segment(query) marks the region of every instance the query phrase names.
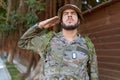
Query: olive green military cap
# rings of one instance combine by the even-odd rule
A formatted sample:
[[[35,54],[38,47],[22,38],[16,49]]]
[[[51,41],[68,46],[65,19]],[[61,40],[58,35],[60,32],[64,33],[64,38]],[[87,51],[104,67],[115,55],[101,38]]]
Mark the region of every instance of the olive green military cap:
[[[71,4],[65,4],[65,5],[61,7],[58,11],[58,16],[60,19],[61,20],[62,19],[62,15],[63,11],[65,11],[67,9],[72,9],[76,11],[78,15],[78,16],[83,22],[84,19],[82,15],[82,13],[80,9],[75,5]]]

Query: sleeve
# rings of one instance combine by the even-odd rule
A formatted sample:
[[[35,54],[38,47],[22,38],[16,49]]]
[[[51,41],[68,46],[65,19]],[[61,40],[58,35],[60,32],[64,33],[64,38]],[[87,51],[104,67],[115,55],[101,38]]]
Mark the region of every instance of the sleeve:
[[[40,29],[37,25],[36,23],[34,26],[33,26],[25,32],[18,42],[18,47],[29,50],[32,50],[36,52],[40,50],[41,47],[42,49],[42,45],[43,43],[42,42],[45,36],[44,36],[47,30],[43,29]]]
[[[98,68],[97,55],[96,54],[94,45],[91,40],[88,36],[84,36],[85,42],[86,40],[86,44],[87,46],[89,51],[89,55],[88,68],[88,72],[90,79],[88,80],[99,80],[98,75]]]
[[[98,75],[98,69],[97,56],[95,52],[95,49],[94,52],[92,56],[91,57],[91,61],[89,63],[89,70],[90,80],[99,80]]]

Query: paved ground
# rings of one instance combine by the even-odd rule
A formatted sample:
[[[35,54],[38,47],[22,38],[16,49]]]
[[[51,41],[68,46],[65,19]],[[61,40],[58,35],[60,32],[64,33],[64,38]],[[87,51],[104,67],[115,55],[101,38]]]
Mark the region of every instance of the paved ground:
[[[4,63],[0,57],[0,80],[11,80],[10,74],[9,73]]]
[[[4,62],[3,59],[1,55],[0,56],[0,80],[11,80],[11,77],[7,69],[5,63],[4,65],[5,60]],[[28,67],[24,66],[18,62],[14,60],[13,63],[14,63],[16,68],[22,73],[26,72],[27,68]]]

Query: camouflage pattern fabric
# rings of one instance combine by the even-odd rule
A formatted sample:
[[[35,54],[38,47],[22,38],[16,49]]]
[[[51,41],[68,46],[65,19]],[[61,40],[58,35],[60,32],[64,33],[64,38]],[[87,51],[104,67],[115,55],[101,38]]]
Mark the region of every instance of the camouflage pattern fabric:
[[[40,71],[41,75],[40,76],[40,80],[98,80],[98,74],[96,54],[94,53],[92,57],[92,61],[90,61],[89,52],[88,48],[84,39],[80,34],[77,35],[79,36],[72,41],[68,43],[66,39],[65,39],[61,32],[59,33],[54,33],[54,37],[50,40],[50,44],[46,51],[47,51],[45,58],[44,55],[44,50],[43,43],[47,34],[43,34],[40,32],[44,30],[40,30],[39,29],[40,33],[36,33],[38,29],[36,25],[32,27],[23,35],[18,43],[19,47],[23,47],[22,48],[35,51],[39,53],[42,59],[41,65],[40,68],[41,68]],[[89,63],[90,67],[90,68],[87,67]],[[89,70],[87,69],[91,69],[89,74]]]

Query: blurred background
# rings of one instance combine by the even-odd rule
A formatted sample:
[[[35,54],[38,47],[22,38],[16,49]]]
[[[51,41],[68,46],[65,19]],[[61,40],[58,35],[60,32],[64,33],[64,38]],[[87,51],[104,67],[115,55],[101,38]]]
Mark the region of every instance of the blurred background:
[[[74,4],[78,6],[81,10],[84,18],[85,19],[82,23],[78,30],[82,35],[88,35],[91,39],[95,45],[96,51],[98,57],[98,61],[99,75],[100,80],[120,80],[120,13],[120,0],[0,0],[0,80],[20,80],[18,79],[24,80],[24,78],[28,76],[31,71],[35,68],[40,58],[40,56],[31,51],[25,50],[18,48],[17,43],[18,41],[25,31],[36,23],[41,21],[52,17],[57,15],[57,12],[60,7],[66,4]],[[56,24],[52,30],[56,31],[56,32],[60,31],[60,29]],[[8,78],[8,79],[5,78],[9,77]]]

